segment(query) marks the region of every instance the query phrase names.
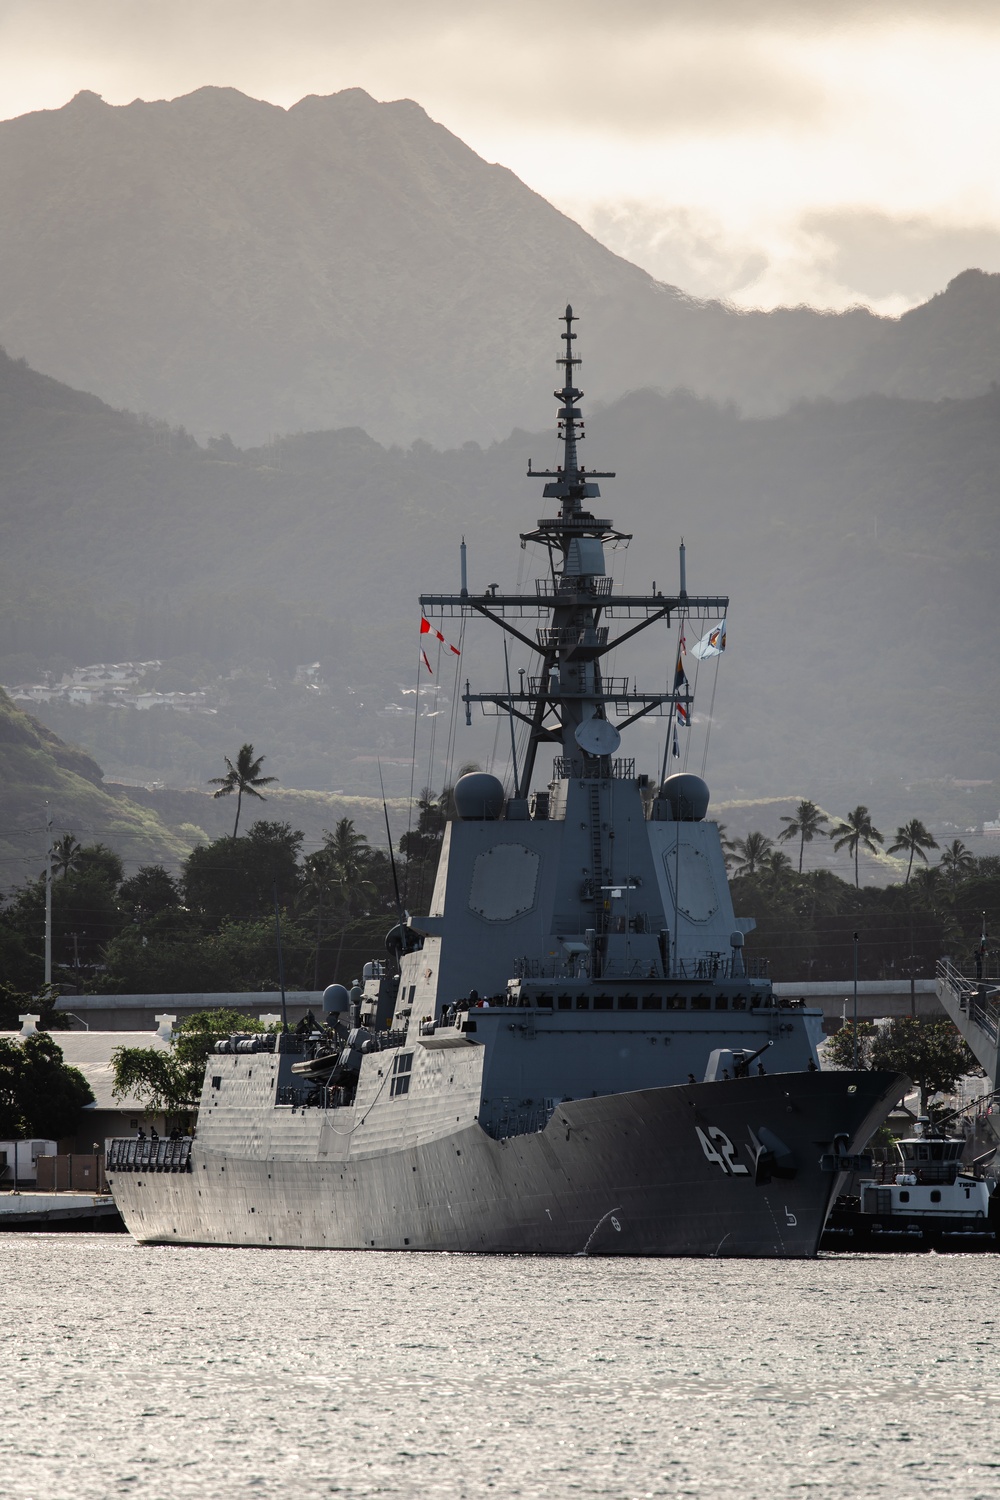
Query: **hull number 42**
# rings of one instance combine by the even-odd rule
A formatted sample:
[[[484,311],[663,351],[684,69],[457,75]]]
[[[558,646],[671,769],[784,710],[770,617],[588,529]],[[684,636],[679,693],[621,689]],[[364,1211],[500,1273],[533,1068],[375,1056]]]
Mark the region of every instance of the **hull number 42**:
[[[695,1130],[707,1161],[717,1164],[726,1175],[749,1175],[749,1169],[738,1160],[736,1148],[723,1130],[718,1127],[709,1127],[707,1132],[696,1126]]]

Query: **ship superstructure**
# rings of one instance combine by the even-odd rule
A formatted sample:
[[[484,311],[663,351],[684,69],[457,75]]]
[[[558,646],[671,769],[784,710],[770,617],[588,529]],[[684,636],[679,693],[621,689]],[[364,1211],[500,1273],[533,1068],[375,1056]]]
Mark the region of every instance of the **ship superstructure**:
[[[578,463],[582,426],[572,309],[566,308],[558,404],[563,463],[538,474],[552,511],[521,539],[545,548],[548,567],[532,593],[469,592],[421,597],[426,618],[482,617],[530,650],[536,664],[514,689],[463,693],[467,714],[477,705],[527,726],[526,745],[508,788],[483,772],[459,779],[429,910],[396,930],[388,964],[374,966],[363,991],[327,990],[328,1028],[318,1037],[233,1038],[209,1061],[194,1144],[112,1143],[107,1171],[131,1232],[147,1241],[550,1253],[813,1255],[840,1176],[905,1086],[896,1075],[818,1071],[821,1014],[777,1001],[765,974],[744,956],[744,935],[754,924],[734,915],[718,828],[707,819],[708,788],[698,775],[643,776],[621,751],[621,732],[644,715],[664,716],[670,734],[692,714],[692,696],[679,655],[669,686],[649,693],[606,668],[610,655],[652,625],[726,620],[726,597],[688,595],[682,566],[678,593],[628,594],[613,587],[604,550],[627,536],[594,512],[603,475]],[[548,787],[532,791],[546,746],[554,753]]]

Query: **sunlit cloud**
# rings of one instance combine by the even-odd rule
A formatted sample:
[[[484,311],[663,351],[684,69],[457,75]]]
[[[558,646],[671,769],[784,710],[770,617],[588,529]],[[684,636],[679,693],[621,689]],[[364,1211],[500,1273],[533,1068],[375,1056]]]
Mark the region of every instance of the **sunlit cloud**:
[[[1000,187],[993,165],[1000,153],[1000,7],[982,0],[914,0],[874,7],[865,0],[711,0],[579,0],[569,21],[564,7],[517,0],[468,6],[467,0],[372,0],[364,7],[335,0],[167,0],[154,6],[119,0],[10,0],[0,11],[0,116],[60,106],[82,87],[113,103],[179,95],[207,84],[229,85],[287,108],[305,95],[361,86],[378,99],[412,98],[488,160],[501,162],[621,253],[692,292],[762,306],[805,300],[839,308],[861,300],[895,312],[932,293],[972,255],[987,269],[999,269]],[[912,257],[896,276],[889,274],[893,253]],[[861,223],[881,225],[875,237],[851,233]]]

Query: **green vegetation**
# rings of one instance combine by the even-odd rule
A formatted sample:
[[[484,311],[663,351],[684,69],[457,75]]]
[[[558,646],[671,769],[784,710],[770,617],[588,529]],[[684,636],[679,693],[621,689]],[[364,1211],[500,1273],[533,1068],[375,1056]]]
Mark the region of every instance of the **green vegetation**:
[[[226,835],[191,850],[176,877],[161,865],[145,865],[126,878],[120,858],[102,844],[81,845],[72,833],[60,840],[59,874],[53,881],[53,972],[58,987],[102,993],[239,992],[278,989],[278,972],[274,917],[275,899],[281,915],[284,968],[289,989],[316,988],[383,951],[384,936],[397,919],[396,893],[388,854],[372,847],[349,818],[342,818],[323,838],[319,849],[302,858],[303,834],[288,823],[258,819],[242,837]],[[41,986],[45,889],[44,874],[16,887],[0,913],[0,947],[9,986],[0,996],[12,1025]],[[448,791],[439,799],[424,793],[417,831],[402,838],[397,870],[403,900],[418,910],[429,892],[450,798]]]
[[[895,1071],[907,1075],[920,1090],[920,1115],[927,1116],[931,1098],[937,1093],[949,1093],[961,1077],[983,1073],[952,1021],[939,1019],[899,1017],[879,1025],[869,1022],[859,1022],[857,1030],[858,1066],[865,1070]],[[828,1055],[837,1068],[853,1068],[855,1038],[853,1024],[847,1023],[827,1043]]]
[[[277,778],[260,774],[264,756],[254,757],[253,745],[245,742],[240,749],[235,764],[228,756],[224,757],[228,769],[225,777],[211,778],[210,783],[219,787],[213,795],[216,799],[237,793],[236,813],[232,838],[237,837],[243,795],[263,801],[267,800],[258,788],[274,784]]]
[[[798,873],[802,874],[805,843],[813,841],[817,834],[825,831],[824,825],[829,821],[818,806],[809,799],[800,800],[795,814],[782,816],[780,821],[787,826],[778,836],[780,842],[795,838],[799,839]]]
[[[940,847],[920,819],[914,819],[896,829],[895,842],[888,846],[888,853],[905,852],[909,858],[905,883],[909,883],[915,855],[927,864],[927,850]]]
[[[859,932],[859,977],[870,980],[933,976],[935,959],[949,953],[960,963],[969,959],[980,933],[984,910],[989,931],[1000,932],[1000,856],[973,857],[957,839],[958,854],[899,882],[885,886],[848,883],[830,870],[818,869],[801,874],[756,831],[729,842],[727,857],[735,868],[731,889],[737,913],[755,916],[757,927],[747,938],[746,953],[769,961],[771,978],[780,981],[844,980],[853,973],[853,932]],[[869,811],[861,806],[831,830],[830,838],[856,859],[855,833],[860,844],[864,825],[873,828]]]
[[[79,1127],[84,1106],[94,1101],[92,1091],[80,1071],[64,1064],[61,1050],[53,1039],[43,1031],[16,1041],[0,1037],[0,1138],[19,1139],[29,1136],[56,1140],[75,1134]]]
[[[108,843],[126,849],[130,856],[159,862],[180,860],[193,842],[168,829],[155,812],[103,788],[101,768],[82,751],[63,744],[50,730],[22,711],[0,689],[0,779],[3,816],[0,820],[0,866],[5,884],[30,861],[38,868],[44,863],[46,802],[58,823],[100,829]],[[56,865],[60,877],[73,871],[76,854],[70,843],[58,843]]]
[[[855,867],[855,886],[860,887],[859,868],[859,851],[862,846],[871,853],[875,853],[884,841],[882,834],[874,825],[867,807],[859,805],[829,832],[835,850],[847,848],[853,858]]]
[[[217,1040],[235,1033],[259,1033],[266,1029],[258,1019],[231,1009],[221,1008],[197,1013],[185,1019],[175,1031],[168,1051],[137,1047],[120,1047],[113,1052],[111,1059],[114,1077],[113,1093],[117,1098],[134,1097],[150,1112],[184,1113],[196,1107],[204,1078],[205,1064]]]

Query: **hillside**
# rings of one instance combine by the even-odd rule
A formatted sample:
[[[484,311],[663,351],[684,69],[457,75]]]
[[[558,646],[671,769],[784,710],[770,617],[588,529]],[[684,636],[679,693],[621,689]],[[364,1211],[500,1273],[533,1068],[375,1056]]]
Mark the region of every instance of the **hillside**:
[[[204,715],[38,706],[37,714],[122,776],[203,784],[245,738],[254,741],[283,786],[373,796],[380,754],[392,796],[408,791],[418,592],[456,586],[458,537],[469,537],[470,586],[529,584],[541,560],[518,550],[515,535],[538,515],[538,487],[522,479],[528,462],[552,457],[552,435],[519,433],[487,449],[384,448],[357,430],[302,435],[259,451],[193,444],[0,359],[0,637],[6,642],[0,681],[26,682],[48,665],[158,657],[174,688],[219,678],[215,711]],[[687,540],[690,587],[731,592],[730,645],[720,676],[710,766],[719,796],[784,796],[792,788],[834,807],[891,799],[891,817],[901,821],[912,783],[1000,778],[994,707],[1000,688],[994,602],[1000,523],[1000,391],[976,398],[929,403],[882,397],[799,405],[783,416],[751,421],[709,402],[638,392],[595,414],[589,428],[590,461],[616,468],[620,479],[604,484],[604,511],[640,537],[640,547],[613,554],[617,576],[636,586],[671,586],[680,535]],[[960,831],[995,814],[995,787],[949,793],[942,816]],[[484,631],[471,626],[461,671],[483,686],[499,671]],[[444,712],[434,765],[421,739],[416,784],[440,779],[450,708],[450,682],[437,706]],[[456,732],[454,762],[492,755],[494,724]],[[659,683],[669,647],[662,642],[630,663],[641,681]],[[661,747],[656,726],[634,730],[633,752],[652,769]],[[319,660],[326,693],[292,682],[294,664]],[[550,404],[544,369],[533,402],[542,421]]]
[[[0,827],[0,891],[6,893],[14,883],[45,868],[46,808],[51,813],[55,837],[72,830],[83,843],[104,842],[121,854],[130,873],[142,863],[164,860],[171,863],[183,856],[193,844],[196,830],[175,831],[166,827],[153,810],[138,806],[125,796],[103,786],[101,770],[86,753],[67,746],[35,719],[19,710],[0,688],[0,784],[3,788]]]
[[[539,420],[524,374],[552,368],[554,317],[569,298],[587,318],[586,386],[591,400],[611,400],[639,387],[687,388],[758,414],[781,411],[793,398],[883,391],[926,398],[976,395],[1000,374],[1000,277],[969,273],[931,303],[894,323],[860,310],[828,316],[804,308],[742,314],[717,302],[697,302],[615,256],[502,167],[485,162],[410,100],[378,104],[360,89],[305,99],[287,111],[222,88],[204,88],[183,98],[113,107],[84,91],[64,107],[0,123],[0,343],[38,368],[119,405],[206,433],[259,444],[278,432],[358,426],[383,442],[493,440]]]

